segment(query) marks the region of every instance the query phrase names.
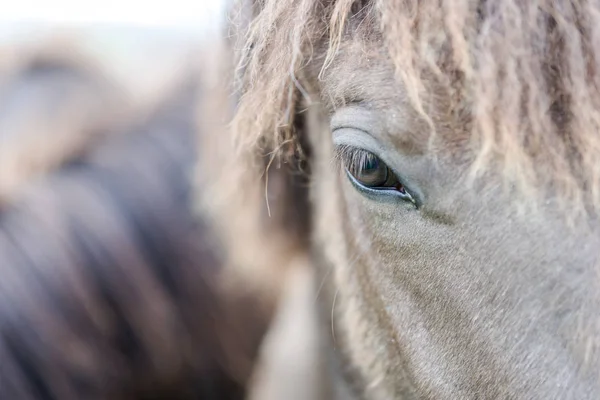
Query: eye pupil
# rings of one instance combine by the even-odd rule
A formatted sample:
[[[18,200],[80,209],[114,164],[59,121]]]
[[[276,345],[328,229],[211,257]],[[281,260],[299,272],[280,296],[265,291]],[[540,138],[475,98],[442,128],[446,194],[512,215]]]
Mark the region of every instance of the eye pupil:
[[[379,168],[379,163],[380,165],[379,159],[373,156],[369,156],[366,161],[364,169],[367,170],[375,170]]]
[[[355,177],[362,185],[369,187],[379,187],[384,186],[388,179],[388,170],[387,166],[372,154],[367,154],[364,160],[357,169]]]

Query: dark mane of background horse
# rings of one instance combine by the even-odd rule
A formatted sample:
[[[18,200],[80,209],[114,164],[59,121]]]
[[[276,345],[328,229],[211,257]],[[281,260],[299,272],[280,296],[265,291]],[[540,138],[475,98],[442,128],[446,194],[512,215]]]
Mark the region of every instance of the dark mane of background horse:
[[[37,132],[27,131],[30,137],[10,137],[17,145],[21,139],[48,144],[63,150],[40,162],[53,149],[38,147],[36,152],[27,152],[28,146],[19,147],[17,163],[32,166],[33,173],[21,175],[6,187],[0,222],[0,399],[241,399],[264,328],[263,313],[252,298],[221,293],[217,279],[224,259],[205,224],[190,212],[191,193],[190,172],[195,161],[194,140],[194,103],[199,90],[193,79],[186,80],[161,106],[125,127],[121,124],[104,125],[111,105],[97,76],[87,74],[77,65],[42,58],[33,58],[4,82],[0,108],[1,139],[18,133],[15,121],[28,123],[41,115],[56,116],[57,110],[63,112],[55,137],[44,136],[52,133],[52,125],[30,125],[45,128]],[[89,100],[83,113],[76,114],[82,98]],[[92,131],[102,132],[101,140],[88,140]],[[70,136],[59,128],[76,128]]]
[[[84,55],[81,49],[72,43],[50,40],[40,45],[13,51],[12,58],[4,62],[0,77],[0,151],[1,166],[0,173],[0,203],[6,203],[19,189],[20,185],[53,170],[69,159],[85,152],[117,122],[133,112],[133,99],[96,63]]]

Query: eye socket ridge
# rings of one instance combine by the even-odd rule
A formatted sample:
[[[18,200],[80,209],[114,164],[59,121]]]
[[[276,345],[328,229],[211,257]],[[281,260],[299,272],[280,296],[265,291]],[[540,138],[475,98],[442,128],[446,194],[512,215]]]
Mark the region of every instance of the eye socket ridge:
[[[347,176],[353,185],[362,192],[373,195],[382,195],[395,196],[401,199],[412,203],[417,206],[414,195],[412,196],[391,168],[382,160],[372,152],[356,147],[345,145],[339,145],[337,148],[337,155],[346,171]]]

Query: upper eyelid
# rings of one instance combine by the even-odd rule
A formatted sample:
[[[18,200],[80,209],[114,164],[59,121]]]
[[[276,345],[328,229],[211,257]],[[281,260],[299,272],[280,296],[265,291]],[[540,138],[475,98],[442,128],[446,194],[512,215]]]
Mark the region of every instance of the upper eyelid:
[[[350,163],[355,161],[360,158],[365,157],[369,155],[373,156],[377,158],[388,167],[391,171],[397,175],[393,168],[391,168],[389,163],[385,161],[384,157],[380,156],[378,152],[365,148],[356,145],[350,144],[341,143],[334,146],[334,158],[339,162],[346,163]]]
[[[347,170],[353,172],[353,173],[357,172],[364,160],[365,161],[369,154],[376,157],[373,153],[363,149],[351,146],[345,145],[336,146],[335,157],[338,161],[339,164]],[[357,171],[353,171],[354,168]]]
[[[385,153],[385,149],[374,136],[371,135],[368,131],[353,127],[340,126],[332,131],[332,139],[335,146],[348,146],[365,150],[379,156]]]
[[[382,129],[379,119],[376,114],[357,105],[350,105],[339,110],[332,116],[330,124],[332,130],[343,128],[351,128],[360,130],[367,133],[374,130],[378,131]]]

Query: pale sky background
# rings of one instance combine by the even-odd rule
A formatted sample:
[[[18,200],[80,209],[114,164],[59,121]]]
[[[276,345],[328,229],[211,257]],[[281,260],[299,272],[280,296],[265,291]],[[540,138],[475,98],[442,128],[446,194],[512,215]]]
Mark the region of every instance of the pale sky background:
[[[12,0],[4,3],[0,14],[0,46],[7,47],[33,44],[46,37],[65,32],[74,37],[92,55],[104,61],[113,72],[134,84],[144,84],[160,78],[170,72],[179,61],[198,42],[210,40],[211,35],[219,34],[219,24],[223,19],[225,0]]]
[[[4,5],[0,14],[0,24],[15,23],[85,24],[112,23],[142,27],[169,28],[181,30],[200,31],[215,22],[214,16],[222,9],[224,1],[219,0],[92,0],[11,0]]]

